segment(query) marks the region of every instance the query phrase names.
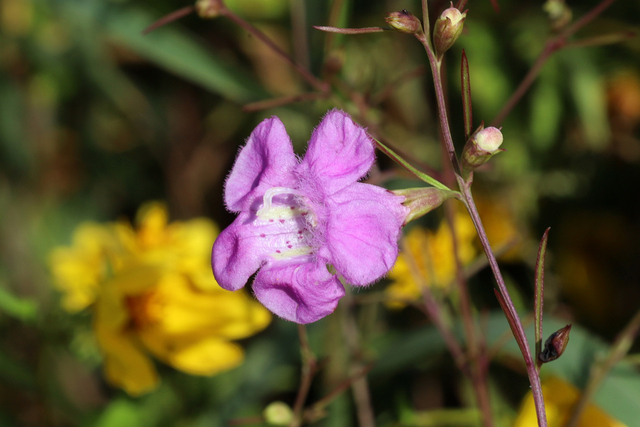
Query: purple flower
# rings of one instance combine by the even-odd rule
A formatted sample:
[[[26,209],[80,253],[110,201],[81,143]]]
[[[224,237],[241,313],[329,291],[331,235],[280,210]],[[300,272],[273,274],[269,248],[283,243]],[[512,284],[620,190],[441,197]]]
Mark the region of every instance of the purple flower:
[[[313,322],[331,313],[345,292],[338,275],[351,285],[360,286],[368,285],[384,276],[394,264],[398,253],[397,241],[408,210],[402,205],[403,197],[397,196],[380,187],[356,182],[368,173],[374,161],[374,144],[364,129],[355,124],[345,112],[334,110],[328,113],[313,133],[305,157],[301,160],[295,156],[290,140],[281,121],[275,117],[265,120],[253,131],[246,144],[241,150],[227,179],[224,197],[228,210],[239,213],[235,221],[221,233],[214,244],[212,258],[213,272],[220,286],[229,290],[239,290],[257,270],[253,285],[254,294],[261,303],[278,316],[302,324]]]

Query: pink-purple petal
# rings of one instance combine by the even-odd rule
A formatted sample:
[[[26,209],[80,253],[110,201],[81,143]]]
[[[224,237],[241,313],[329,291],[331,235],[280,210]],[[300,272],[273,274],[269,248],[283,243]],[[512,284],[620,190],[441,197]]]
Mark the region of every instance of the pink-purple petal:
[[[261,266],[265,260],[270,249],[261,245],[260,236],[255,234],[249,223],[251,214],[243,212],[232,224],[221,232],[214,243],[212,253],[212,265],[214,276],[221,287],[228,290],[234,291],[243,287],[249,279]]]
[[[354,183],[333,196],[328,202],[331,213],[326,233],[326,248],[320,253],[329,260],[350,285],[365,286],[383,277],[394,265],[398,252],[397,242],[400,236],[402,224],[408,212],[407,208],[401,205],[402,198],[394,195],[382,188],[362,183]]]
[[[287,320],[302,324],[314,322],[326,316],[334,311],[339,301],[345,294],[344,288],[338,279],[329,273],[324,265],[311,262],[296,264],[268,265],[261,269],[256,276],[253,287],[256,298],[267,308],[275,314]]]
[[[324,118],[312,134],[303,163],[307,165],[314,178],[319,180],[325,194],[332,194],[350,184],[355,182],[367,174],[373,164],[375,158],[373,142],[362,127],[354,123],[349,115],[339,110],[332,110]]]
[[[238,212],[248,209],[254,194],[263,194],[269,187],[288,186],[294,181],[291,174],[297,163],[290,139],[281,121],[276,116],[263,121],[256,127],[239,153],[232,169],[226,181],[224,198],[228,209],[233,212]]]

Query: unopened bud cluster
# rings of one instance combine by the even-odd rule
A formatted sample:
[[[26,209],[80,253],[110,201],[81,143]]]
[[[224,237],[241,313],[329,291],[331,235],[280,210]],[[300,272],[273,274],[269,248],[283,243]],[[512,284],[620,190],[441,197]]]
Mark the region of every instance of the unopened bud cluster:
[[[466,11],[464,14],[454,7],[450,7],[443,12],[434,24],[433,40],[434,48],[438,57],[440,57],[453,45],[460,35],[463,29],[464,22],[466,18]]]
[[[488,127],[480,130],[473,135],[467,142],[463,150],[461,162],[464,169],[470,171],[486,163],[494,155],[505,150],[499,148],[503,141],[503,137],[500,130],[494,127]]]

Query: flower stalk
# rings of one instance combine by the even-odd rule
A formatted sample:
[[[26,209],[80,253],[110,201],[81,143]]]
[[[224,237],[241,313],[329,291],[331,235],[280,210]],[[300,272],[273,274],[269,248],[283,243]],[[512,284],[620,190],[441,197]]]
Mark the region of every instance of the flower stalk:
[[[496,294],[500,296],[500,301],[506,316],[509,321],[524,358],[533,394],[539,426],[546,427],[547,423],[540,378],[531,354],[523,327],[507,289],[495,256],[491,247],[485,230],[477,210],[471,190],[471,180],[465,181],[462,176],[459,162],[455,150],[449,124],[441,73],[442,60],[437,57],[426,35],[422,33],[415,36],[424,46],[432,71],[439,118],[444,147],[454,171],[457,182],[465,204],[477,231],[484,251],[487,257],[498,287]],[[426,1],[423,1],[423,6],[426,7]]]

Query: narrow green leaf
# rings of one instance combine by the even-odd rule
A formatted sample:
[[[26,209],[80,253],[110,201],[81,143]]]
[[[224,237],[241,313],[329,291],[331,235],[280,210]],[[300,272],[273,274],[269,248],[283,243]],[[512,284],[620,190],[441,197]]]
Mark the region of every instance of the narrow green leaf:
[[[400,165],[413,174],[418,178],[423,181],[437,188],[444,190],[451,191],[447,186],[441,183],[430,176],[421,172],[409,164],[409,163],[393,150],[374,138],[378,148],[387,155],[393,160]]]
[[[437,363],[438,356],[447,352],[445,344],[436,328],[432,326],[422,330],[409,332],[391,337],[384,337],[377,344],[379,356],[374,369],[370,372],[369,377],[372,381],[383,381],[391,375],[404,369],[408,366],[425,366],[425,363]],[[571,332],[571,343],[560,358],[553,362],[545,365],[545,377],[552,375],[558,376],[580,388],[584,388],[595,363],[601,363],[603,357],[612,349],[605,342],[574,323]],[[615,418],[629,426],[637,425],[638,402],[640,402],[640,374],[632,364],[624,360],[614,367],[595,394],[593,402]],[[488,347],[503,343],[497,350],[493,363],[499,363],[503,360],[508,361],[508,367],[517,359],[524,366],[519,346],[512,338],[505,345],[503,339],[510,327],[501,310],[487,315],[484,328]],[[548,330],[557,330],[566,325],[566,320],[547,316],[545,323]],[[464,332],[461,323],[456,323],[454,330],[457,336],[462,337]],[[533,322],[524,328],[526,335],[533,337]]]
[[[144,11],[129,8],[112,14],[105,24],[107,34],[115,40],[134,50],[141,55],[170,71],[228,99],[241,103],[259,100],[269,96],[265,90],[250,75],[240,68],[229,65],[228,61],[223,61],[216,56],[215,52],[208,49],[197,42],[175,26],[166,26],[144,36],[141,32],[154,21],[151,15]]]
[[[472,107],[471,94],[469,70],[468,61],[464,49],[462,50],[461,69],[461,75],[462,101],[465,135],[465,139],[470,138],[472,127]]]
[[[548,235],[550,228],[547,228],[542,237],[539,248],[535,269],[535,283],[534,314],[535,353],[536,367],[540,368],[539,356],[542,350],[543,322],[542,324],[543,314],[544,277],[545,259],[548,239]]]
[[[7,290],[4,286],[0,284],[0,312],[1,312],[25,322],[35,320],[37,313],[37,305],[33,301],[15,296],[14,294]]]

